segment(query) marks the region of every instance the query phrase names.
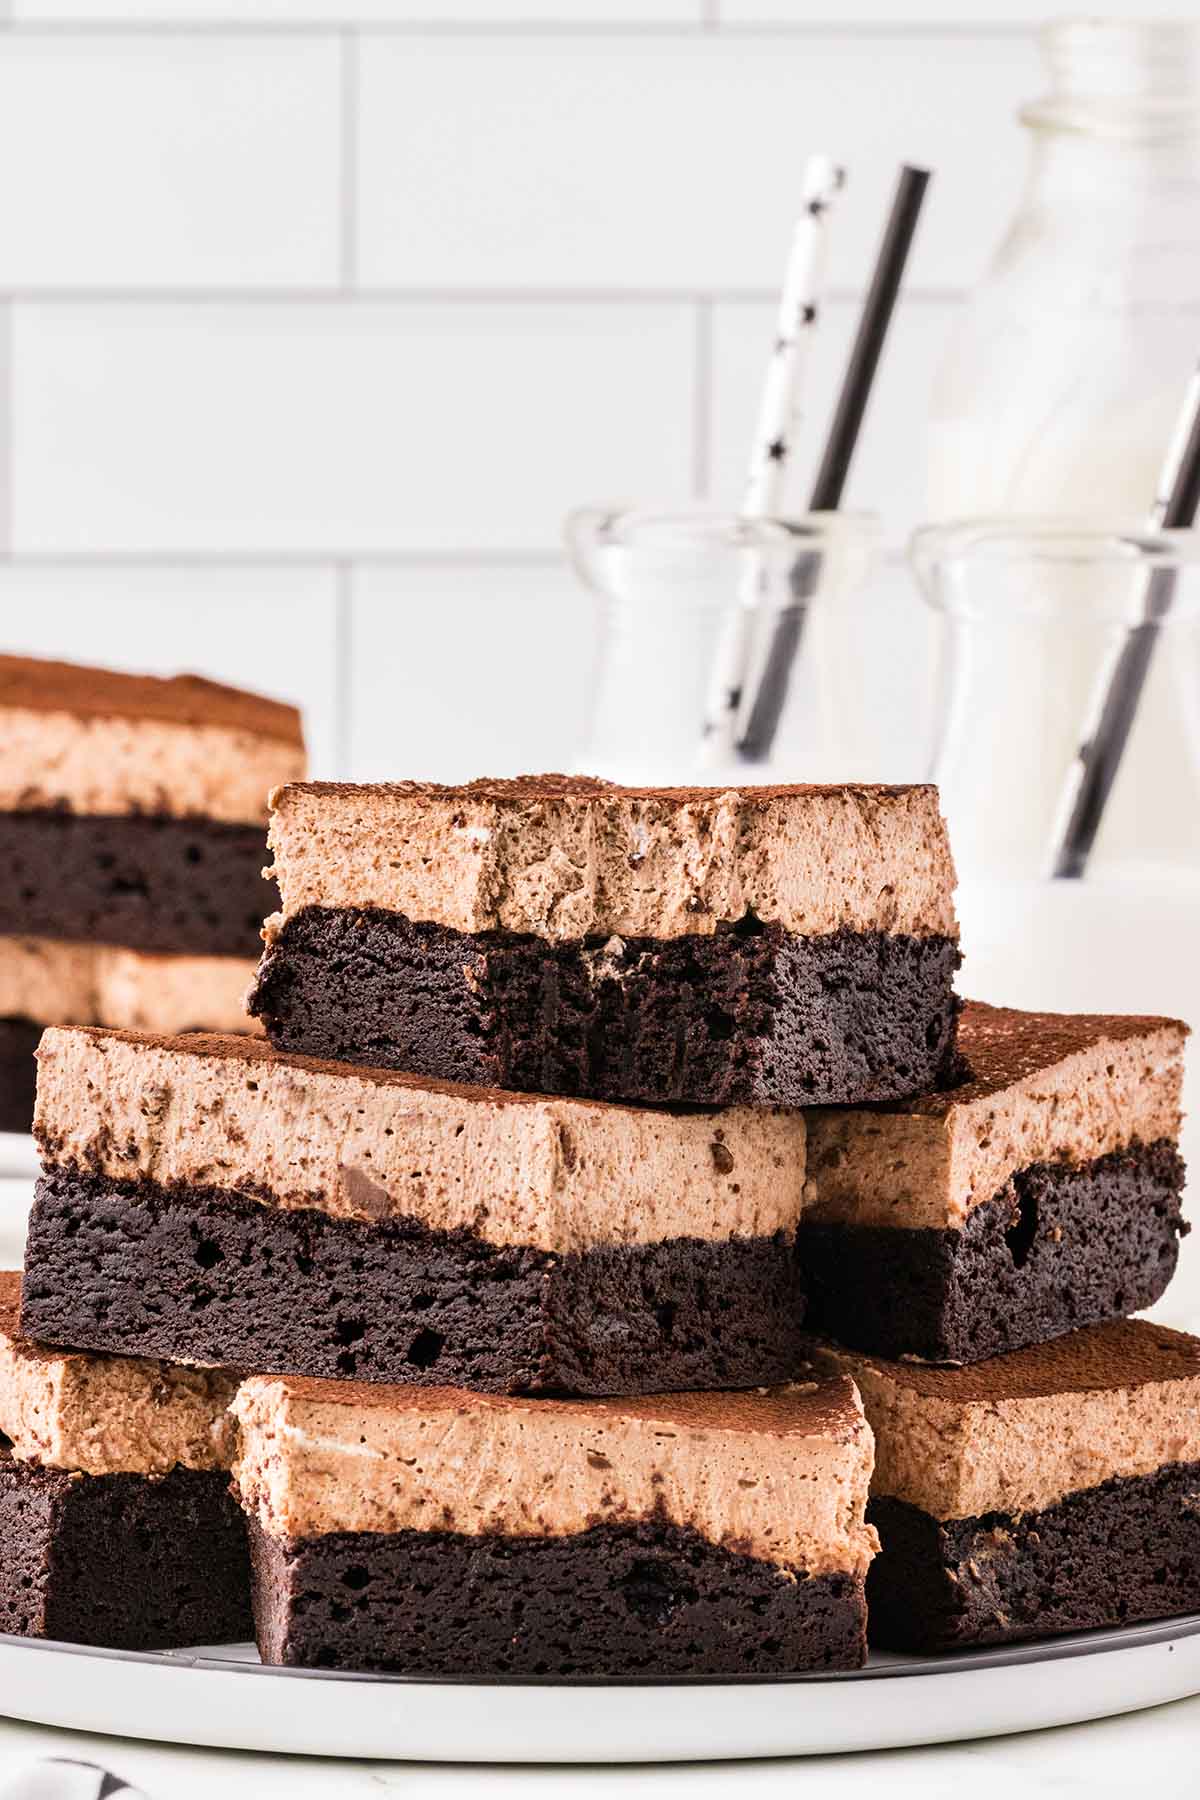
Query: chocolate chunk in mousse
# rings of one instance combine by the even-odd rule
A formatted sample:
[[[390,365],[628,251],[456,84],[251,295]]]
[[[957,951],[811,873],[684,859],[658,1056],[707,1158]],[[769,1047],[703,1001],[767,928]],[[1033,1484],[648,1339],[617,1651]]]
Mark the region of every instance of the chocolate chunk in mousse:
[[[188,675],[165,680],[55,662],[3,656],[0,660],[0,856],[10,876],[0,893],[0,931],[195,955],[254,957],[263,916],[275,903],[274,890],[262,877],[266,796],[272,784],[304,774],[304,753],[299,714],[291,707]]]
[[[1200,1609],[1200,1340],[1145,1321],[1119,1319],[967,1368],[934,1369],[827,1348],[817,1354],[818,1363],[854,1377],[877,1442],[868,1519],[878,1528],[882,1549],[866,1580],[871,1642],[888,1650],[929,1651],[1018,1640],[1189,1613]]]
[[[0,1632],[117,1648],[150,1650],[240,1640],[250,1635],[248,1556],[244,1520],[229,1491],[228,1466],[233,1434],[226,1410],[237,1383],[218,1373],[173,1368],[157,1362],[48,1351],[24,1339],[18,1321],[19,1274],[0,1273]]]
[[[254,1376],[234,1402],[241,1432],[234,1477],[250,1519],[259,1653],[267,1663],[443,1676],[524,1677],[761,1674],[858,1667],[865,1656],[863,1580],[877,1541],[863,1518],[873,1450],[856,1391],[844,1377],[764,1391],[582,1402],[500,1398],[446,1389],[414,1390]]]
[[[953,866],[933,787],[766,787],[750,789],[625,789],[582,777],[542,776],[464,786],[293,784],[274,793],[270,839],[282,900],[250,1003],[274,1043],[287,1050],[511,1089],[640,1102],[794,1106],[902,1098],[934,1088],[954,1069],[956,937]]]
[[[275,1372],[509,1391],[631,1393],[780,1382],[797,1369],[803,1304],[794,1247],[804,1182],[804,1117],[770,1109],[665,1112],[466,1088],[387,1071],[323,1064],[238,1037],[165,1038],[95,1029],[49,1030],[40,1047],[36,1134],[44,1163],[26,1240],[25,1326],[44,1342]]]
[[[956,1088],[899,1107],[809,1112],[809,1187],[799,1240],[813,1330],[868,1352],[966,1364],[1147,1307],[1165,1291],[1177,1262],[1184,1172],[1177,1146],[1186,1026],[1172,1019],[1023,1013],[971,1002],[962,1014],[958,1040],[972,1077]]]

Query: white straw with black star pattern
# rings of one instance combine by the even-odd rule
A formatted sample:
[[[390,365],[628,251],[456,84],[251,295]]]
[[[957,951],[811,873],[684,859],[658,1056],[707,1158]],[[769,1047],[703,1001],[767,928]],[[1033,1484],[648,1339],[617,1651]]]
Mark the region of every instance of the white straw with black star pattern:
[[[790,460],[800,419],[802,382],[808,347],[819,318],[827,243],[826,217],[832,201],[844,182],[844,172],[826,155],[811,156],[805,170],[802,207],[795,229],[777,318],[773,350],[768,362],[741,511],[746,518],[770,517],[781,510]],[[703,728],[702,757],[711,765],[733,756],[739,711],[750,658],[761,594],[761,570],[751,567],[723,626],[711,678]]]
[[[906,164],[901,168],[823,452],[808,502],[809,513],[839,510],[930,179],[928,170]],[[768,760],[786,701],[810,602],[824,578],[824,558],[816,553],[798,558],[790,576],[794,605],[774,612],[769,629],[757,632],[743,685],[737,732],[739,754],[750,763]]]

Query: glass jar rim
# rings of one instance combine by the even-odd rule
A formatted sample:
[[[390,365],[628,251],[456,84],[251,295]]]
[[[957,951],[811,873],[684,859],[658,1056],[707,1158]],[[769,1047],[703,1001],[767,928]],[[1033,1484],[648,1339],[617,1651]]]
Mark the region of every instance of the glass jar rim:
[[[569,539],[586,530],[607,545],[654,550],[721,550],[794,551],[798,543],[826,544],[850,539],[869,546],[882,536],[882,521],[876,513],[845,511],[752,516],[698,505],[680,505],[659,510],[635,507],[578,507],[568,515],[565,528]]]
[[[909,557],[918,569],[970,559],[999,563],[1040,562],[1075,566],[1105,564],[1112,566],[1180,568],[1200,563],[1200,529],[1149,530],[1137,522],[1105,524],[1086,518],[1011,515],[971,517],[918,527],[909,540]]]

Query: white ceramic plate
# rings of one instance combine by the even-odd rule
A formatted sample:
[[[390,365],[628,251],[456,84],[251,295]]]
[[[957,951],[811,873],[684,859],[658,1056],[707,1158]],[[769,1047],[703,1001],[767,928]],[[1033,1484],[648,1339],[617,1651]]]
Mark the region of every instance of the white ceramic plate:
[[[866,1670],[837,1676],[733,1681],[547,1684],[460,1682],[263,1669],[249,1645],[158,1655],[118,1653],[0,1635],[0,1708],[8,1716],[58,1727],[195,1745],[344,1757],[456,1761],[619,1762],[778,1756],[886,1748],[1024,1731],[1128,1712],[1200,1692],[1200,1614],[1168,1622],[1079,1635],[1046,1643],[930,1658],[874,1657]]]

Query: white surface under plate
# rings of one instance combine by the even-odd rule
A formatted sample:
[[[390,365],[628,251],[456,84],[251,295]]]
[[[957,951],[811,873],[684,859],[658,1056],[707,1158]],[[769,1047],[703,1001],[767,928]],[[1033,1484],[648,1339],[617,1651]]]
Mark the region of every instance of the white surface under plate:
[[[1172,1621],[1085,1634],[1044,1643],[929,1658],[875,1656],[866,1670],[834,1676],[655,1683],[481,1683],[263,1669],[249,1645],[157,1655],[120,1653],[0,1635],[0,1693],[7,1716],[59,1727],[185,1744],[337,1757],[502,1762],[640,1762],[783,1756],[898,1747],[1017,1732],[1111,1716],[1200,1693],[1200,1614]]]

